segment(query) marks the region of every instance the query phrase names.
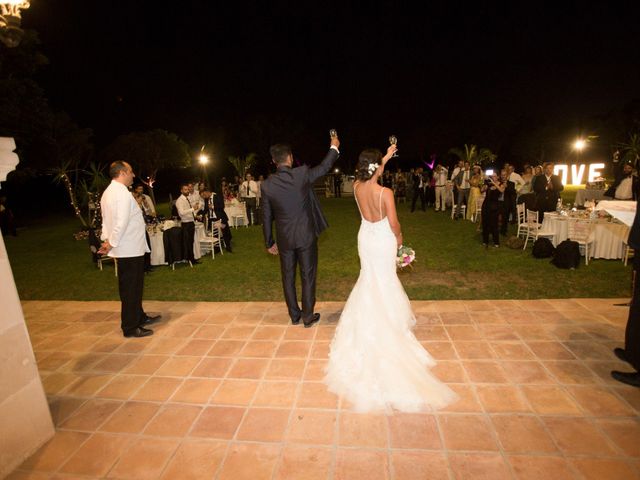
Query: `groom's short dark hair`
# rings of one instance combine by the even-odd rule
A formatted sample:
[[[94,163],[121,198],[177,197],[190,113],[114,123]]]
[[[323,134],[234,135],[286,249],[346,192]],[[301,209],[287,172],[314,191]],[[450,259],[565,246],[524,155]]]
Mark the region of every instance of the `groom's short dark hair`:
[[[292,154],[292,151],[290,146],[286,144],[276,144],[270,147],[270,153],[273,161],[277,164],[281,164],[287,161],[288,156]]]

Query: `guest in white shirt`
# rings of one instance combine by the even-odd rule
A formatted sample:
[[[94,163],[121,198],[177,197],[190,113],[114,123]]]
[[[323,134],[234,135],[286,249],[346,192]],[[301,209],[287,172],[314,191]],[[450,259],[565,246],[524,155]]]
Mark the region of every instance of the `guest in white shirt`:
[[[151,197],[143,193],[144,191],[144,186],[140,184],[134,187],[134,197],[138,202],[143,211],[144,214],[151,217],[155,217],[156,213],[154,205]]]
[[[434,172],[435,186],[435,211],[445,211],[446,207],[446,187],[448,175],[448,169],[441,165],[437,165]]]
[[[195,260],[193,247],[195,232],[195,216],[200,208],[198,200],[193,202],[190,190],[189,184],[185,184],[181,186],[181,194],[176,201],[176,208],[181,221],[183,254],[183,258],[189,261],[193,264],[199,264],[200,262]],[[197,198],[200,198],[199,193]]]
[[[152,317],[145,314],[142,305],[144,274],[144,254],[150,251],[145,237],[146,231],[142,210],[127,188],[131,185],[135,176],[130,165],[126,162],[116,161],[111,164],[109,172],[112,181],[101,197],[102,225],[101,238],[104,242],[98,252],[115,258],[118,266],[118,277],[119,293],[122,305],[121,314],[121,327],[125,337],[143,337],[152,335],[153,331],[145,327],[161,317]]]
[[[463,202],[466,206],[468,202],[470,189],[471,188],[470,181],[471,177],[470,164],[467,160],[463,164],[463,169],[459,170],[458,174],[455,176],[454,185],[456,185],[458,190],[457,203],[457,208],[454,219],[463,218],[461,213]]]
[[[245,203],[247,219],[249,225],[253,225],[255,220],[257,203],[258,185],[253,179],[251,174],[247,173],[245,177],[247,179],[240,185],[239,194]]]
[[[192,207],[196,209],[196,211],[200,209],[201,207],[201,198],[198,191],[196,191],[194,182],[191,182],[187,184],[189,189],[188,198],[192,206]]]

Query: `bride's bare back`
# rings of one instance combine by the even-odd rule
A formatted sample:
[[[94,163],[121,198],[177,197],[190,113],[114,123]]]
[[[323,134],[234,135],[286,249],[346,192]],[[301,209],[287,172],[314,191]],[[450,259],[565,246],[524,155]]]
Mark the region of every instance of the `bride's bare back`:
[[[387,218],[390,226],[397,239],[398,246],[402,244],[402,237],[401,230],[397,215],[393,193],[390,189],[381,186],[373,180],[356,182],[354,186],[354,195],[358,204],[362,217],[369,222],[374,223]]]

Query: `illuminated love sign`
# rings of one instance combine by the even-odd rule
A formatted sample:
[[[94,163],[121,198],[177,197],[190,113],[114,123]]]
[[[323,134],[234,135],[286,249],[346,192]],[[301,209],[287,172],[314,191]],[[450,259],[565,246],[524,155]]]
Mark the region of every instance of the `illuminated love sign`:
[[[601,170],[605,168],[605,163],[594,163],[590,164],[576,164],[570,165],[562,164],[558,164],[554,166],[554,174],[561,176],[562,185],[568,185],[569,169],[571,170],[571,185],[581,185],[590,182],[594,182],[597,178],[602,176]],[[584,174],[588,167],[588,173],[587,180],[583,181]]]

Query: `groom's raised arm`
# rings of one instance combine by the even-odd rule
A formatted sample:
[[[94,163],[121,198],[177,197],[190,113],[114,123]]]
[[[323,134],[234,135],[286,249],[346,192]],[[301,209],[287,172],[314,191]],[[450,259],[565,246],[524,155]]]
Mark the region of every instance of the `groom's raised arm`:
[[[339,148],[340,142],[336,134],[335,136],[332,136],[330,149],[329,151],[321,163],[315,167],[309,169],[308,174],[308,178],[310,183],[314,183],[317,179],[327,174],[339,156]]]

